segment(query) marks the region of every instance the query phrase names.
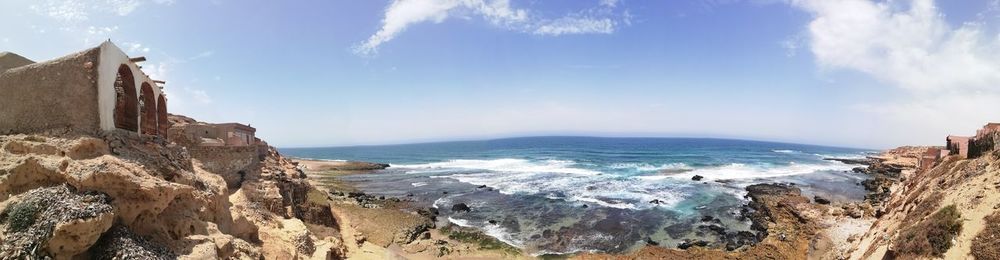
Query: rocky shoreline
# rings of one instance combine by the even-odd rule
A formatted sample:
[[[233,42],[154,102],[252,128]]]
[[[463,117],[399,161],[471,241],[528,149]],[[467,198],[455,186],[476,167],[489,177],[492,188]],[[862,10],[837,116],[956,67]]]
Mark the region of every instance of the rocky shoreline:
[[[814,237],[820,232],[823,219],[830,217],[827,208],[841,207],[822,202],[823,198],[815,198],[816,203],[801,195],[800,189],[791,184],[771,183],[747,186],[747,198],[751,201],[739,210],[740,217],[752,221],[752,231],[729,231],[711,216],[703,216],[695,231],[716,237],[715,241],[695,240],[686,241],[674,249],[665,248],[646,238],[647,246],[635,252],[622,254],[605,254],[583,253],[565,255],[561,257],[589,259],[610,257],[614,258],[671,257],[691,256],[736,259],[763,257],[774,257],[778,259],[793,259],[809,254]],[[420,216],[425,222],[401,228],[398,234],[406,239],[395,240],[405,250],[395,253],[400,256],[471,257],[501,253],[507,257],[531,257],[516,249],[506,245],[503,250],[492,250],[488,247],[477,249],[475,244],[504,244],[495,239],[484,235],[479,231],[455,226],[444,219],[439,219],[437,208],[419,208],[412,205],[407,197],[390,197],[369,195],[352,189],[330,189],[331,197],[352,208],[357,207],[354,211],[375,210],[392,210]],[[480,241],[468,242],[449,238],[448,232],[457,228],[464,234],[479,234]],[[313,177],[332,174],[355,174],[355,171],[322,171],[305,169],[306,173]],[[378,229],[355,228],[360,234],[353,235],[365,239],[369,233],[379,233]],[[454,204],[451,211],[474,210],[463,204]],[[437,245],[436,253],[428,253],[426,244]],[[353,217],[337,215],[346,218]],[[370,171],[377,173],[377,169]]]
[[[694,231],[715,237],[714,241],[700,240],[686,240],[675,249],[666,248],[646,238],[647,245],[635,252],[620,254],[579,253],[559,256],[584,259],[603,259],[607,258],[630,259],[652,257],[684,257],[730,259],[760,258],[795,259],[808,255],[818,256],[844,253],[847,248],[832,241],[831,237],[856,239],[872,223],[869,219],[878,216],[885,197],[887,186],[899,181],[901,172],[912,169],[913,165],[901,163],[898,157],[911,155],[897,150],[861,159],[827,158],[830,160],[859,165],[853,172],[869,175],[868,179],[860,183],[869,193],[862,202],[846,203],[832,202],[820,196],[809,198],[802,196],[801,190],[793,184],[773,183],[751,185],[746,188],[746,197],[750,202],[741,207],[737,217],[747,219],[752,223],[751,231],[729,231],[711,216],[704,216]],[[418,218],[410,224],[391,227],[380,224],[376,227],[360,224],[340,230],[353,229],[356,243],[362,248],[367,241],[386,251],[391,244],[399,245],[402,250],[390,252],[401,257],[461,257],[500,256],[506,258],[530,256],[474,229],[458,227],[439,217],[437,208],[417,208],[408,197],[374,196],[360,192],[346,184],[340,183],[329,191],[330,197],[335,201],[333,209],[339,219],[363,219],[366,210],[374,214],[391,215],[401,212]],[[376,173],[389,165],[361,162],[323,161],[297,159],[296,164],[311,177],[365,173]],[[463,204],[454,204],[451,211],[474,210]],[[851,222],[850,228],[837,228],[835,222]],[[478,238],[473,240],[455,239],[469,237]],[[452,233],[459,229],[459,237]],[[847,221],[854,218],[860,221]],[[396,237],[391,239],[378,237]]]
[[[224,177],[205,170],[202,161],[192,159],[183,148],[156,138],[111,134],[102,137],[0,136],[0,152],[6,156],[0,163],[0,172],[7,178],[0,182],[0,191],[8,196],[0,205],[0,227],[4,233],[0,257],[87,255],[96,258],[209,258],[272,259],[307,258],[397,258],[420,259],[451,258],[534,258],[523,251],[473,228],[459,227],[440,215],[439,208],[420,206],[410,196],[369,195],[337,179],[347,174],[377,174],[391,165],[380,163],[287,159],[270,147],[261,156],[260,171],[245,175],[231,191]],[[576,253],[554,257],[588,259],[708,258],[713,259],[800,259],[804,256],[829,259],[857,253],[858,243],[879,243],[875,237],[864,236],[876,218],[899,215],[899,187],[914,178],[919,147],[903,147],[863,159],[829,159],[859,165],[853,172],[869,176],[861,184],[868,192],[863,202],[834,202],[819,196],[804,197],[801,189],[790,183],[753,184],[745,188],[748,203],[739,208],[736,217],[751,222],[750,230],[730,230],[715,216],[703,215],[690,231],[711,239],[685,241],[674,248],[668,248],[647,237],[637,237],[646,245],[636,250],[617,253]],[[464,203],[452,203],[444,212],[471,212],[481,210]],[[504,226],[508,220],[501,217],[488,222]],[[469,189],[486,190],[490,187],[478,186]]]
[[[377,171],[387,168],[387,164],[364,162],[322,161],[303,159],[294,159],[298,166],[307,174],[314,177],[323,176],[324,183],[317,183],[318,186],[325,187],[331,201],[332,210],[339,221],[340,231],[345,241],[347,258],[361,258],[390,255],[395,257],[411,259],[458,258],[468,257],[479,258],[532,258],[519,250],[477,230],[454,225],[446,219],[440,218],[438,209],[431,207],[420,207],[413,204],[411,198],[379,196],[368,194],[342,183],[330,184],[328,177],[349,174],[377,174]],[[451,206],[453,211],[471,210],[468,205],[459,203]]]

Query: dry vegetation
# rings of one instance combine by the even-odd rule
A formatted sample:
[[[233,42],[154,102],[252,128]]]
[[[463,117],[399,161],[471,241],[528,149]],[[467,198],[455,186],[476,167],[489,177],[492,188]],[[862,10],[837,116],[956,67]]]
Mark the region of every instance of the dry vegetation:
[[[915,225],[912,225],[902,230],[898,241],[894,242],[894,255],[899,258],[908,259],[929,256],[941,257],[952,245],[952,239],[961,231],[962,227],[961,215],[955,205],[949,205],[939,210],[928,218]]]
[[[1000,259],[1000,211],[999,211],[992,214],[986,218],[984,229],[978,233],[972,241],[971,245],[972,249],[971,254],[977,259]]]

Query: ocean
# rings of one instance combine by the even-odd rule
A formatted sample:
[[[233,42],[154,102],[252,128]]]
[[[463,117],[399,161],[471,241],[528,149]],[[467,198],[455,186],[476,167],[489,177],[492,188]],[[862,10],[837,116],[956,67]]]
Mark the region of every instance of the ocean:
[[[668,138],[528,137],[478,141],[466,141],[401,145],[279,149],[283,154],[292,157],[331,160],[350,160],[389,163],[391,167],[378,173],[337,176],[339,180],[348,183],[369,194],[409,198],[419,205],[439,208],[443,219],[456,225],[476,228],[502,241],[536,255],[581,252],[626,252],[648,244],[675,247],[686,240],[722,241],[727,233],[751,230],[749,220],[740,216],[740,210],[746,203],[744,187],[757,183],[794,183],[809,198],[818,195],[836,201],[860,201],[866,192],[858,183],[866,177],[850,170],[858,165],[849,165],[823,158],[860,158],[873,151],[868,150],[783,143],[720,139]],[[465,202],[472,210],[468,212],[451,212],[451,205]],[[722,226],[726,231],[720,232],[705,226]],[[703,177],[700,181],[691,180],[695,175]]]

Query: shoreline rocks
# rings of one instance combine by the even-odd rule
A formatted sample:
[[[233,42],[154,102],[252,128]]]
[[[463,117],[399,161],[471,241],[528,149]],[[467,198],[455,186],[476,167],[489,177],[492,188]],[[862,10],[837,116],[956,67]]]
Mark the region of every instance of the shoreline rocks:
[[[306,171],[311,172],[327,172],[332,171],[355,172],[362,172],[382,170],[390,167],[390,164],[358,161],[329,161],[321,160],[299,159],[293,159],[293,162]]]
[[[467,212],[471,211],[471,208],[467,205],[464,203],[457,203],[452,206],[451,209],[454,212]]]
[[[831,204],[831,202],[830,200],[820,196],[816,195],[813,200],[814,200],[815,203],[825,205]]]
[[[873,164],[876,160],[871,158],[860,158],[862,159],[854,158],[823,158],[823,160],[831,161],[835,161],[851,165],[869,165]]]

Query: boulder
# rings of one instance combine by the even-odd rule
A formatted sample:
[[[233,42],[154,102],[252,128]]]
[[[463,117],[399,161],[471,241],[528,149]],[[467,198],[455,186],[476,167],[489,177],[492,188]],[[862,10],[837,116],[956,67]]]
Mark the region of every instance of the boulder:
[[[737,231],[739,232],[730,233],[726,234],[724,240],[726,244],[726,250],[731,251],[735,250],[741,247],[749,245],[754,245],[760,241],[757,235],[752,232],[748,231]]]
[[[467,212],[471,211],[471,208],[467,205],[464,203],[457,203],[452,206],[451,209],[454,212]]]
[[[685,240],[676,247],[679,249],[685,250],[694,247],[704,247],[708,246],[708,242],[703,240],[693,241]]]
[[[115,215],[111,212],[107,212],[92,218],[84,219],[77,219],[59,223],[55,226],[52,232],[52,237],[47,241],[49,251],[52,255],[61,256],[73,256],[84,252],[99,240],[102,234],[112,226]]]
[[[701,181],[704,177],[700,175],[694,175],[691,179],[694,181]]]
[[[820,204],[827,205],[831,203],[831,201],[823,197],[817,195],[815,196],[814,197],[814,202],[818,204]]]

